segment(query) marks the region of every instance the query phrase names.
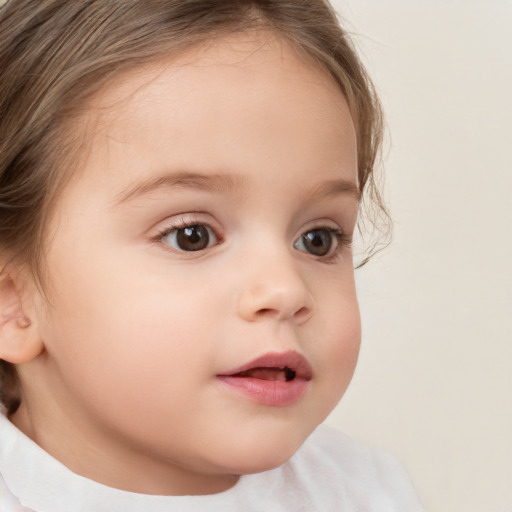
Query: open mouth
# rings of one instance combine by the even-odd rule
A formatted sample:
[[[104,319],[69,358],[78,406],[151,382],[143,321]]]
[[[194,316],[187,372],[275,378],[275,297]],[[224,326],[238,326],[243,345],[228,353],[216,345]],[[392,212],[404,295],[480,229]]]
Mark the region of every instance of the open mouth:
[[[233,377],[246,378],[251,378],[272,381],[289,382],[294,380],[297,375],[296,371],[288,367],[274,368],[276,367],[256,367],[232,375]]]
[[[257,379],[267,381],[290,382],[299,379],[309,381],[313,375],[312,367],[304,356],[294,351],[289,351],[282,353],[269,353],[259,357],[239,367],[222,374],[221,376],[227,376],[235,378]]]
[[[230,370],[224,373],[217,375],[217,379],[230,389],[255,402],[268,406],[290,406],[300,401],[307,391],[313,376],[313,371],[311,366],[304,356],[294,351],[289,351],[282,353],[269,353],[255,359],[239,367]]]

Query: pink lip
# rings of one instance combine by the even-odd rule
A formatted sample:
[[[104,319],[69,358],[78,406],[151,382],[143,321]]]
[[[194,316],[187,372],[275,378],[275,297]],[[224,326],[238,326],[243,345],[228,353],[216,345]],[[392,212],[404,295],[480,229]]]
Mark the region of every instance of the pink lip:
[[[292,405],[300,400],[307,390],[313,375],[312,367],[303,356],[293,351],[281,353],[268,353],[239,367],[230,370],[218,376],[219,381],[256,402],[263,405],[284,407]],[[289,375],[293,374],[295,378],[288,380],[267,380],[249,375],[241,375],[242,373],[257,369],[286,369]]]

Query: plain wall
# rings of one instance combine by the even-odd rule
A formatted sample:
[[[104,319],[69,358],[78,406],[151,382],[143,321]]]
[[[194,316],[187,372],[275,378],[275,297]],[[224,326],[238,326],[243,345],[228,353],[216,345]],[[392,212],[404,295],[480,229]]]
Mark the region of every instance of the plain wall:
[[[431,0],[338,0],[333,3],[352,31],[382,97],[390,133],[385,159],[387,196],[396,228],[392,245],[357,273],[363,321],[363,343],[358,370],[343,400],[327,422],[370,444],[384,446],[407,465],[426,509],[431,512],[512,512],[512,38],[512,2],[508,0],[471,1]]]

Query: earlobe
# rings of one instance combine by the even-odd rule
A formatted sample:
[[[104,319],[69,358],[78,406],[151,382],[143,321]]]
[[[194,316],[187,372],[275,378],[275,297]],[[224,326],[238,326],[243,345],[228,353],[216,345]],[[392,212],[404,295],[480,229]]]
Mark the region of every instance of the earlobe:
[[[27,362],[38,356],[43,351],[43,344],[34,321],[27,313],[22,294],[21,275],[14,276],[4,268],[0,275],[0,359],[13,364],[19,364]]]

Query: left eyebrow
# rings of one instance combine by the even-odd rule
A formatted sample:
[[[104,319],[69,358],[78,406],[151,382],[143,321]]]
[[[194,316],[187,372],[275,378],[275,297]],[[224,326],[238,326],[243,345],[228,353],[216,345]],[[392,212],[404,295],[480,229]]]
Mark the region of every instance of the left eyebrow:
[[[313,202],[320,199],[334,197],[342,195],[347,195],[351,196],[359,202],[361,199],[361,191],[355,182],[343,179],[334,179],[332,180],[326,181],[311,189],[303,191],[303,198],[305,202]]]
[[[241,182],[235,176],[227,174],[208,174],[186,171],[179,171],[151,178],[147,180],[131,185],[117,195],[114,204],[117,205],[148,194],[161,189],[180,188],[207,191],[217,193],[235,193],[241,189]]]

